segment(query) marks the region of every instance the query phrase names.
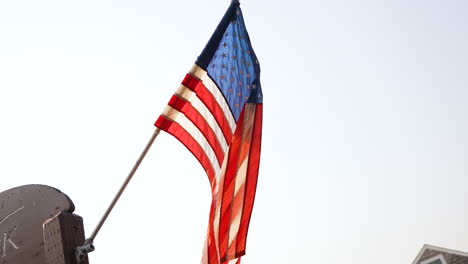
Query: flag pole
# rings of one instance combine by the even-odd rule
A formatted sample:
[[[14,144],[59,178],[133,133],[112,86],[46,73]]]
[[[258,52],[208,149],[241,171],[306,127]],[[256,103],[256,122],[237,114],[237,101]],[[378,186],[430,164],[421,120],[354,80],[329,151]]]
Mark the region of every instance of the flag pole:
[[[93,242],[98,233],[116,204],[132,178],[151,147],[153,143],[161,131],[160,128],[156,128],[153,134],[135,164],[117,193],[98,224],[90,237],[85,241],[83,246],[77,247],[75,253],[79,264],[83,259],[85,254],[94,251],[94,247]]]

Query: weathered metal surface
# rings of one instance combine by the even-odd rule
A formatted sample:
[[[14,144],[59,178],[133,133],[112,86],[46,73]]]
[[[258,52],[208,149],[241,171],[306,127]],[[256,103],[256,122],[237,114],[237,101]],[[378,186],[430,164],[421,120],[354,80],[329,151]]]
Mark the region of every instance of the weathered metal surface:
[[[46,220],[43,226],[44,231],[45,253],[46,264],[78,264],[75,254],[76,247],[83,245],[85,240],[83,224],[83,220],[80,216],[65,212],[62,212],[53,218]],[[88,264],[88,260],[87,255],[83,255],[83,260],[82,258],[80,264]]]
[[[43,224],[46,220],[55,216],[60,212],[67,212],[72,213],[74,210],[74,206],[71,200],[61,191],[51,187],[42,185],[25,185],[8,190],[0,193],[0,264],[45,264],[45,254],[43,232]]]

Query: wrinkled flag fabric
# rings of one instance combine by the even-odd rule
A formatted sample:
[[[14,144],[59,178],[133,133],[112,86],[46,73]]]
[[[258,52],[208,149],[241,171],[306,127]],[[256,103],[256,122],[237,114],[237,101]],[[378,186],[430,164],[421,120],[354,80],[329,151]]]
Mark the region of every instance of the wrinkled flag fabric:
[[[155,126],[171,134],[187,147],[198,160],[205,170],[210,182],[212,193],[212,201],[207,235],[201,264],[239,264],[241,256],[245,254],[246,241],[256,190],[260,157],[262,125],[263,99],[260,81],[260,66],[250,42],[238,1],[234,0],[229,7],[208,43],[156,122]]]

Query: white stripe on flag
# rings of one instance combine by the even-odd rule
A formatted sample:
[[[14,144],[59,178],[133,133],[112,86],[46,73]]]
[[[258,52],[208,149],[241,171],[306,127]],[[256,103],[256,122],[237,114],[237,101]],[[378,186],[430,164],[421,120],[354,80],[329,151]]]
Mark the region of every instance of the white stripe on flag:
[[[203,255],[202,257],[201,264],[207,264],[209,263],[208,256],[209,256],[208,251],[208,235],[207,236],[205,240],[203,251]],[[208,233],[206,233],[209,234],[209,230],[208,228]]]
[[[216,156],[214,152],[209,143],[199,129],[182,113],[168,105],[167,105],[165,109],[162,114],[163,115],[177,123],[188,132],[201,147],[206,154],[214,170],[216,175],[220,171],[220,167]]]
[[[237,208],[236,211],[232,211],[231,220],[229,228],[229,236],[228,251],[232,243],[235,242],[240,227],[240,223],[243,209],[243,202],[245,198],[245,186],[247,175],[247,170],[249,162],[250,153],[250,149],[244,154],[241,147],[240,154],[238,155],[243,155],[239,158],[243,159],[238,166],[235,177],[235,182],[233,198],[232,203],[233,208]],[[255,112],[255,107],[251,104],[246,104],[244,110],[244,118],[242,136],[241,146],[246,145],[246,146],[250,146],[252,137],[254,120]],[[241,196],[237,196],[240,192],[244,192]],[[239,202],[241,206],[238,207]]]
[[[220,253],[219,242],[220,244],[219,237],[219,225],[221,210],[222,201],[220,195],[222,195],[225,175],[227,167],[228,155],[228,151],[227,151],[220,171],[216,176],[216,184],[214,192],[214,196],[215,202],[214,206],[215,210],[214,212],[213,219],[210,219],[211,223],[213,223],[213,229],[215,241],[216,250],[218,255],[218,259],[220,258],[219,253]]]
[[[238,260],[238,258],[231,260],[226,264],[236,264],[236,263]]]
[[[231,129],[232,133],[234,133],[236,127],[236,123],[233,116],[229,106],[226,101],[224,96],[221,92],[217,86],[211,79],[208,75],[206,71],[194,64],[190,71],[191,74],[201,80],[207,89],[213,96],[220,106],[224,113]]]
[[[248,158],[248,154],[247,156],[242,163],[242,164],[239,168],[238,172],[236,176],[234,197],[236,197],[239,191],[244,191],[245,184],[247,172]],[[239,209],[239,211],[233,212],[233,219],[231,219],[230,227],[229,232],[229,238],[228,249],[236,237],[240,227],[240,222],[242,214],[241,213],[243,209],[242,205]],[[242,200],[244,200],[244,196],[237,198]],[[236,203],[235,201],[232,203]]]
[[[219,126],[216,120],[212,114],[202,101],[197,97],[195,93],[188,88],[183,85],[180,85],[176,92],[177,95],[191,103],[193,107],[197,110],[206,121],[209,126],[211,127],[217,138],[222,148],[224,153],[226,153],[228,145],[220,127]]]

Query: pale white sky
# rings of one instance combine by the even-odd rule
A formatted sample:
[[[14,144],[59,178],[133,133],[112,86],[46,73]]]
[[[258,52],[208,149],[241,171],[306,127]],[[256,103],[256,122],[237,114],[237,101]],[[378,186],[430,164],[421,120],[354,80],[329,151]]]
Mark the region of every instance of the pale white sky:
[[[325,1],[246,1],[240,1],[253,46],[261,63],[264,100],[264,124],[263,151],[256,202],[250,228],[244,264],[263,263],[391,264],[411,262],[425,242],[468,252],[468,15],[468,2],[463,0]],[[76,213],[84,217],[86,232],[90,234],[152,133],[153,123],[204,46],[227,8],[229,1],[107,1],[103,0],[63,1],[1,0],[0,9],[0,190],[31,183],[47,184],[60,189],[71,197],[76,206]],[[131,184],[95,241],[96,251],[90,255],[91,263],[199,263],[208,219],[210,196],[208,181],[197,161],[171,136],[161,134]]]

